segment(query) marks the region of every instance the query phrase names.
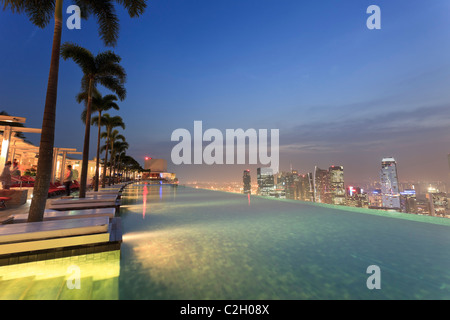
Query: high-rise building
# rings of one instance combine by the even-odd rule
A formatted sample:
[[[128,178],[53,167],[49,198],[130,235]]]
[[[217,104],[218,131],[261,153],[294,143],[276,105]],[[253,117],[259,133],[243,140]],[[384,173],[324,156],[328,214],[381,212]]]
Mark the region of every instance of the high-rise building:
[[[368,194],[369,206],[370,208],[375,209],[380,209],[383,207],[382,200],[382,196],[381,189],[374,189]]]
[[[381,183],[382,203],[384,208],[393,209],[401,209],[400,201],[400,197],[398,185],[397,165],[395,159],[391,157],[382,159],[382,166],[380,174]]]
[[[449,204],[448,200],[447,195],[446,193],[438,192],[431,192],[426,195],[427,200],[429,201],[430,207],[430,215],[435,216],[446,216],[449,212]]]
[[[243,173],[243,193],[246,194],[251,194],[251,181],[250,170],[245,170]]]
[[[258,167],[257,172],[258,194],[264,196],[269,196],[273,193],[275,189],[274,180],[273,170],[270,168],[259,168]]]
[[[413,189],[404,189],[403,192],[400,192],[400,199],[401,211],[407,213],[417,213],[417,206],[416,191]]]
[[[315,202],[324,203],[329,203],[329,183],[328,170],[321,169],[316,166],[315,168],[314,175],[314,196]]]
[[[289,172],[282,172],[278,173],[277,178],[277,186],[276,190],[278,194],[283,193],[287,199],[299,200],[299,187],[300,189],[299,180],[299,176],[297,170],[292,170]]]
[[[331,197],[331,204],[341,205],[345,205],[345,197],[346,191],[344,185],[344,170],[343,166],[331,166],[329,169],[329,186]]]
[[[356,207],[368,208],[369,206],[369,197],[367,193],[362,189],[359,187],[356,187],[350,186],[346,188],[346,198],[345,203],[347,206]]]
[[[315,198],[314,183],[314,174],[311,172],[306,175],[307,187],[308,191],[305,193],[309,194],[309,200],[307,201],[315,202]]]

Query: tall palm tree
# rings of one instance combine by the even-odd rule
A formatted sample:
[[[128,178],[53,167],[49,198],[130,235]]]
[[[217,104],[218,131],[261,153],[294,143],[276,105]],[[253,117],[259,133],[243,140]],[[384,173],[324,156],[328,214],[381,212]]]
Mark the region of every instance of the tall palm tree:
[[[107,111],[112,108],[119,111],[119,107],[116,102],[118,98],[114,95],[109,95],[103,96],[97,91],[99,90],[94,90],[94,94],[92,102],[93,106],[93,111],[98,111],[98,116],[92,118],[92,124],[98,125],[97,145],[96,164],[94,191],[98,191],[99,183],[100,152],[101,128],[103,126],[102,121],[102,112]],[[77,97],[77,102],[85,101],[86,107],[87,105],[88,92],[81,92]],[[82,112],[82,120],[86,121],[87,113],[87,108]]]
[[[44,213],[51,178],[55,129],[56,109],[60,51],[63,20],[62,22],[63,0],[0,0],[0,5],[3,5],[3,10],[9,9],[14,13],[26,13],[33,24],[41,28],[45,28],[54,16],[55,20],[51,58],[43,120],[39,152],[38,168],[28,220],[29,222],[42,221]],[[84,0],[72,0],[81,10],[81,18],[87,19],[90,14],[94,15],[98,21],[100,37],[107,46],[114,46],[117,42],[119,30],[119,20],[115,12],[114,3],[118,3],[126,8],[130,17],[137,17],[145,11],[147,0],[104,0],[100,1]]]
[[[121,135],[119,135],[116,139],[111,150],[112,152],[111,158],[112,160],[112,165],[110,170],[110,174],[111,176],[111,172],[116,172],[117,164],[119,159],[117,159],[121,152],[122,152],[129,148],[129,144],[125,140],[125,138]],[[123,137],[122,141],[117,141],[117,140],[122,138]],[[114,181],[113,179],[113,183],[114,185]]]
[[[105,114],[102,119],[101,121],[104,125],[106,127],[106,131],[102,133],[102,138],[106,138],[105,149],[105,154],[103,172],[102,188],[105,188],[106,184],[106,169],[108,157],[108,152],[110,144],[110,137],[112,132],[114,128],[120,127],[125,130],[125,125],[122,118],[120,116],[116,116],[112,117],[109,114]]]
[[[61,48],[61,55],[64,60],[73,59],[79,65],[83,72],[82,85],[82,90],[88,93],[88,99],[86,115],[85,135],[84,140],[82,169],[81,171],[79,197],[85,199],[88,169],[90,134],[92,103],[92,98],[93,90],[99,83],[114,92],[118,95],[120,100],[124,99],[126,95],[126,91],[124,87],[126,76],[125,70],[119,64],[121,58],[112,51],[108,51],[100,53],[96,56],[86,49],[75,44],[69,43],[64,43]]]
[[[124,143],[125,141],[125,137],[121,134],[120,134],[118,130],[113,130],[110,134],[107,143],[109,146],[111,158],[110,163],[110,179],[108,185],[111,185],[111,181],[113,164],[114,160],[115,152],[116,141],[117,143],[121,139]],[[105,133],[102,137],[106,137]]]
[[[123,172],[123,158],[128,155],[126,155],[126,151],[124,150],[118,154],[117,159],[117,170],[118,172],[122,172],[122,177],[124,177]]]
[[[128,172],[141,172],[145,171],[137,161],[133,158],[131,156],[125,155],[122,160],[123,165],[124,167],[125,175],[128,176]]]

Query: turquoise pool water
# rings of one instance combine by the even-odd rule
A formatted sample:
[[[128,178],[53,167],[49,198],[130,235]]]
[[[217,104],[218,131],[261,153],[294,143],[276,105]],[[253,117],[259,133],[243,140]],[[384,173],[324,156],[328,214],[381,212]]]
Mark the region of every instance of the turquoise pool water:
[[[182,187],[134,184],[124,190],[121,212],[124,236],[121,252],[113,252],[60,259],[0,268],[0,299],[234,299],[450,299],[450,220],[360,209],[316,205],[294,201],[285,201]],[[381,289],[368,290],[366,283],[368,278],[367,268],[372,265],[379,265]],[[68,289],[67,283],[71,266],[80,267],[81,289]]]
[[[128,299],[381,299],[450,299],[450,227],[448,219],[415,216],[366,210],[336,208],[291,201],[282,201],[242,195],[180,187],[134,185],[127,189],[122,214],[124,233],[119,283],[119,298]],[[381,289],[368,290],[366,282],[369,276],[366,272],[370,265],[379,265]]]

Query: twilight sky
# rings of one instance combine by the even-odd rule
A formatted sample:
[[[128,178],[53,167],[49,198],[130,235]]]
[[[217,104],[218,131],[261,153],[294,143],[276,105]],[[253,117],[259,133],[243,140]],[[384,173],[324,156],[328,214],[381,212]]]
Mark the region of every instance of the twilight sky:
[[[127,126],[123,133],[130,145],[128,153],[142,163],[145,156],[168,159],[170,171],[176,172],[182,181],[201,180],[240,180],[244,169],[258,166],[226,165],[221,166],[193,165],[171,166],[170,153],[176,143],[169,140],[174,129],[184,128],[193,133],[194,120],[202,120],[204,128],[231,129],[280,129],[280,170],[288,170],[291,165],[302,173],[312,171],[315,165],[325,169],[334,164],[344,166],[346,180],[354,181],[378,176],[382,157],[393,156],[398,162],[399,179],[403,181],[416,179],[439,180],[448,179],[447,155],[450,150],[450,2],[446,0],[377,0],[315,1],[281,0],[149,0],[149,6],[142,18],[132,19],[119,9],[121,29],[118,45],[112,49],[123,58],[122,64],[128,72],[127,99],[120,103],[121,110],[109,112],[122,116]],[[16,116],[27,117],[27,127],[41,128],[50,59],[53,24],[42,30],[32,25],[26,16],[0,10],[0,109]],[[74,61],[61,61],[60,68],[55,146],[83,149],[84,125],[79,118],[83,107],[73,99],[80,89],[81,71]],[[82,30],[63,29],[63,40],[79,44],[96,53],[107,50],[99,39],[95,18],[82,22]],[[373,3],[381,7],[382,30],[368,30],[366,8]],[[95,130],[91,137],[91,158],[95,155]],[[28,139],[38,145],[40,136],[26,133]],[[70,0],[65,0],[65,8],[72,4]],[[108,94],[107,90],[100,87],[101,93]]]

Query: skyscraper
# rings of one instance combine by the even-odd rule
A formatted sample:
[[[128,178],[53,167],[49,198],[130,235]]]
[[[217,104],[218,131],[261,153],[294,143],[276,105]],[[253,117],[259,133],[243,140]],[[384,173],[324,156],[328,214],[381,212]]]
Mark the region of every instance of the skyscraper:
[[[329,169],[329,184],[331,196],[331,204],[341,205],[345,205],[345,193],[346,193],[344,185],[344,170],[343,166],[331,166]]]
[[[382,166],[380,174],[381,182],[382,203],[384,208],[395,209],[400,209],[400,197],[398,185],[398,179],[396,162],[394,158],[390,157],[382,159]]]
[[[251,181],[250,170],[245,170],[243,174],[243,193],[246,194],[251,194]]]
[[[259,168],[258,167],[257,172],[258,194],[264,196],[270,196],[272,192],[273,193],[275,189],[274,182],[273,170],[270,168]]]
[[[316,166],[315,168],[314,175],[314,191],[315,197],[314,195],[315,202],[324,203],[329,203],[328,198],[329,187],[329,183],[328,170],[321,169]]]

